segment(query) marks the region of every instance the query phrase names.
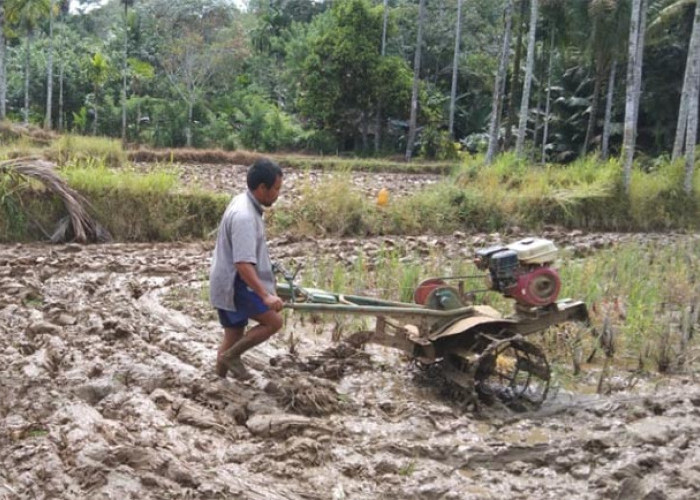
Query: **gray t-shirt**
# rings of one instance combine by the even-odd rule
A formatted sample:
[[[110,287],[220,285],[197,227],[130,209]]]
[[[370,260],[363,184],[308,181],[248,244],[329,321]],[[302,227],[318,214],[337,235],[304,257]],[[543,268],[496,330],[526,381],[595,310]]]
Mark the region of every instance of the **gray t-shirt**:
[[[235,311],[234,298],[234,282],[237,272],[235,264],[239,262],[254,263],[259,279],[270,293],[275,293],[275,282],[270,258],[265,238],[265,230],[262,215],[262,208],[251,192],[247,191],[234,197],[227,207],[219,227],[216,245],[214,250],[210,272],[210,301],[214,308]]]

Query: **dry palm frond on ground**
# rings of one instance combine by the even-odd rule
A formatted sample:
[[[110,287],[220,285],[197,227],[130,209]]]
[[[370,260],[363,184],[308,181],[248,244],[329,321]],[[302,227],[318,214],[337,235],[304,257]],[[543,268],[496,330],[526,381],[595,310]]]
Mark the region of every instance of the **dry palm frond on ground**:
[[[72,229],[73,240],[80,243],[103,241],[111,239],[110,234],[92,218],[88,211],[90,204],[82,195],[71,188],[55,171],[55,165],[42,159],[31,157],[0,161],[0,176],[16,174],[21,177],[35,179],[42,183],[49,191],[61,198],[68,213],[67,217],[61,222],[51,238],[53,242],[67,241],[68,229]]]

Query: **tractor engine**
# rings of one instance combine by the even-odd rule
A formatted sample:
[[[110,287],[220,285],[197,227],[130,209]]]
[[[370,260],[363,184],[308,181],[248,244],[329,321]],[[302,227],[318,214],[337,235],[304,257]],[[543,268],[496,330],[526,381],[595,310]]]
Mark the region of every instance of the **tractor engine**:
[[[556,270],[551,267],[556,256],[557,249],[552,241],[544,239],[532,238],[527,238],[506,246],[497,246],[481,249],[476,252],[475,262],[478,268],[489,271],[490,288],[514,299],[518,304],[531,307],[539,307],[546,306],[555,302],[560,290],[560,279]]]

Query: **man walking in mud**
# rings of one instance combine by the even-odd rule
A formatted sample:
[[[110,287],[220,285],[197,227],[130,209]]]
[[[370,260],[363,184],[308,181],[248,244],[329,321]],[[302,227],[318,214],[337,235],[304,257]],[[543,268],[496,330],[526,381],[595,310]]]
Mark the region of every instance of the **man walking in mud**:
[[[220,377],[225,377],[228,371],[240,380],[249,379],[250,375],[240,358],[243,353],[268,339],[282,327],[281,311],[283,302],[275,293],[275,279],[265,237],[265,230],[262,216],[264,207],[270,207],[277,200],[281,187],[283,174],[278,164],[266,158],[255,160],[247,173],[247,191],[234,197],[226,209],[220,224],[210,272],[210,302],[217,309],[220,322],[224,329],[224,336],[217,355],[216,372]],[[250,318],[258,324],[244,332]]]

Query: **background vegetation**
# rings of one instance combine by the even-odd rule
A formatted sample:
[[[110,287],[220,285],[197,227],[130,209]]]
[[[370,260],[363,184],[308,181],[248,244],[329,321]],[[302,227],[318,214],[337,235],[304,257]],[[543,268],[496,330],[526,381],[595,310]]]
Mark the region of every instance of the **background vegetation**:
[[[367,160],[333,160],[324,166],[335,175],[321,177],[320,182],[303,181],[295,199],[283,197],[270,216],[269,229],[272,234],[285,233],[310,236],[366,236],[386,234],[449,234],[455,231],[499,231],[515,228],[536,231],[548,225],[591,230],[636,231],[698,230],[700,218],[698,178],[690,195],[685,193],[679,180],[683,175],[683,161],[657,161],[651,169],[634,169],[630,193],[624,193],[619,159],[602,163],[592,155],[563,166],[534,166],[512,154],[505,154],[489,165],[484,165],[483,156],[466,155],[450,164],[409,164]],[[58,172],[67,184],[89,200],[93,215],[118,241],[171,240],[206,237],[216,229],[229,196],[182,185],[176,162],[164,161],[138,170],[128,160],[118,140],[75,136],[59,136],[50,141],[21,138],[0,149],[0,159],[31,155],[45,156],[58,162]],[[46,239],[66,211],[62,204],[37,181],[13,174],[8,168],[0,174],[0,241]],[[369,171],[406,171],[417,168],[444,173],[440,181],[410,195],[393,198],[384,206],[355,187],[349,177],[353,168]],[[310,169],[324,163],[321,158],[283,157],[289,160],[288,168]],[[238,152],[243,157],[254,158],[256,153]]]
[[[498,139],[501,151],[514,146],[524,75],[529,70],[533,76],[526,112],[526,152],[538,162],[543,151],[547,161],[568,162],[589,151],[602,148],[606,94],[611,95],[609,128],[610,154],[620,153],[625,109],[627,43],[633,0],[539,0],[532,65],[526,60],[531,0],[463,0],[458,33],[455,24],[458,0],[428,1],[423,18],[414,0],[371,1],[251,0],[244,4],[222,0],[72,0],[6,0],[0,45],[6,49],[0,79],[0,117],[74,133],[119,137],[126,143],[162,147],[186,146],[267,151],[303,151],[315,153],[393,154],[405,152],[418,24],[423,26],[418,81],[418,135],[414,153],[431,158],[454,159],[458,149],[485,150],[504,27],[504,8],[512,2],[513,20],[504,82]],[[643,55],[643,91],[638,115],[637,152],[650,159],[672,151],[696,2],[691,0],[648,0],[645,6],[647,31]],[[608,78],[613,67],[617,68],[617,78]]]

